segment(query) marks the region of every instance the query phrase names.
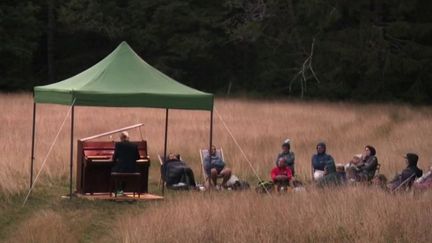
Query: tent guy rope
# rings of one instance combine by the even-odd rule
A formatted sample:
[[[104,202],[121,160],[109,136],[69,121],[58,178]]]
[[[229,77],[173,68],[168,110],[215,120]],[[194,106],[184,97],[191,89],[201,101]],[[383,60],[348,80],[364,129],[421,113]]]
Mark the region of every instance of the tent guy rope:
[[[51,152],[65,124],[68,117],[69,117],[76,99],[74,97],[74,99],[62,123],[46,155],[42,163],[41,167],[36,176],[33,182],[31,187],[29,189],[22,205],[23,206],[25,206],[26,202],[27,202],[30,195],[32,191],[35,186],[38,179],[40,175],[43,170]]]
[[[238,142],[225,122],[222,117],[216,109],[215,107],[214,110],[222,123],[224,127],[227,131],[240,151],[245,160],[247,161],[249,165],[257,179],[261,182],[262,180],[253,166],[251,162],[246,155],[244,151]],[[268,190],[264,187],[265,190],[267,194],[271,195]]]

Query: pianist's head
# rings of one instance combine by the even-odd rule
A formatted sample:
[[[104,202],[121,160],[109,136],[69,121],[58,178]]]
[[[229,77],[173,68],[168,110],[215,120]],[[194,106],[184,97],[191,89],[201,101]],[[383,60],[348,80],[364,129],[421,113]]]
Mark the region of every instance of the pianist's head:
[[[129,141],[129,135],[127,131],[123,131],[120,135],[120,140],[123,141]]]

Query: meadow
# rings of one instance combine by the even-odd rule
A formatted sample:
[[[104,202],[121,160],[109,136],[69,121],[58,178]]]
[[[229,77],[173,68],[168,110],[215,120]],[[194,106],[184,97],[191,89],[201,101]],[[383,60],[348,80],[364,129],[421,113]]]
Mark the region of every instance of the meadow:
[[[290,138],[296,157],[296,170],[299,178],[307,184],[307,192],[264,195],[251,190],[242,192],[178,192],[168,191],[163,201],[135,203],[96,202],[75,198],[68,200],[60,197],[68,193],[69,159],[69,119],[65,124],[27,204],[22,206],[29,182],[32,112],[32,94],[17,94],[0,94],[0,241],[10,242],[301,242],[428,242],[432,237],[430,226],[432,222],[432,191],[414,195],[405,193],[393,195],[374,188],[353,187],[319,190],[310,185],[310,160],[318,142],[325,141],[329,152],[338,163],[346,163],[368,144],[375,146],[381,167],[380,172],[390,178],[405,167],[403,155],[408,152],[416,152],[420,155],[419,166],[425,170],[432,165],[432,108],[427,106],[415,106],[396,104],[357,104],[308,101],[233,99],[215,99],[214,144],[223,148],[227,164],[239,178],[249,181],[253,188],[258,180],[244,157],[223,126],[220,117],[224,120],[260,177],[267,180],[283,139]],[[130,108],[76,107],[75,112],[75,140],[92,135],[141,122],[145,124],[142,132],[149,145],[149,151],[152,162],[150,174],[150,192],[159,194],[159,164],[156,158],[163,150],[165,110],[160,109]],[[168,141],[168,151],[179,153],[193,168],[197,181],[203,181],[198,150],[208,146],[210,112],[200,111],[170,110]],[[37,106],[35,171],[42,169],[42,162],[68,111],[66,106],[42,104]],[[130,131],[131,139],[140,139],[139,130]]]

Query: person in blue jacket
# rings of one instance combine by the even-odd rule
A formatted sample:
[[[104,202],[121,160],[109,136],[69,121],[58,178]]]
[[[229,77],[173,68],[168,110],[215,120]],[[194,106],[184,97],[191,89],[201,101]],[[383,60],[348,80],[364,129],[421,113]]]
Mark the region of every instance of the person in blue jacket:
[[[327,170],[333,172],[333,170],[335,171],[336,166],[334,160],[332,156],[326,153],[326,144],[323,142],[321,142],[316,145],[317,154],[314,154],[311,160],[312,164],[313,172],[313,179],[316,180],[324,176],[324,172],[327,166]]]
[[[221,186],[225,188],[226,186],[227,188],[226,182],[230,179],[231,175],[231,169],[230,169],[225,166],[225,162],[222,159],[217,153],[216,147],[212,146],[210,151],[208,155],[204,158],[204,168],[206,173],[209,178],[209,182],[210,186],[214,186],[214,187],[218,188],[217,181],[218,178],[223,178],[223,180]]]

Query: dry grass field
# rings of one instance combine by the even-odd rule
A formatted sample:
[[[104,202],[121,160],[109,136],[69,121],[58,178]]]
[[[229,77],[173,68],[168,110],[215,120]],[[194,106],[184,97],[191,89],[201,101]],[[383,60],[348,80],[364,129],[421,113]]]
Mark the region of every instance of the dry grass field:
[[[31,139],[32,100],[31,94],[0,94],[0,241],[11,242],[270,242],[429,242],[432,237],[430,226],[432,222],[432,192],[427,192],[413,196],[409,194],[392,195],[373,188],[355,187],[319,190],[307,185],[307,192],[265,195],[257,194],[252,190],[243,192],[168,192],[164,201],[143,203],[119,203],[86,201],[78,199],[64,200],[59,197],[68,192],[69,146],[69,118],[61,132],[27,206],[21,207],[28,186]],[[360,153],[366,144],[375,145],[382,173],[389,177],[404,168],[403,154],[416,151],[420,157],[419,166],[424,170],[432,164],[432,108],[403,105],[360,104],[240,99],[217,99],[215,108],[229,127],[261,178],[267,179],[282,141],[286,138],[292,139],[292,149],[295,153],[298,177],[310,185],[310,160],[317,142],[326,141],[329,152],[339,164],[350,160],[353,154]],[[84,137],[140,122],[144,122],[143,135],[148,142],[150,155],[153,160],[150,176],[150,191],[159,194],[157,186],[159,180],[157,154],[163,151],[164,123],[165,111],[160,109],[76,107],[75,140]],[[209,112],[172,110],[170,116],[168,151],[181,153],[182,157],[191,164],[198,181],[202,181],[198,149],[208,146]],[[41,164],[68,110],[66,106],[41,104],[37,108],[36,171],[41,170]],[[257,180],[248,164],[223,126],[219,117],[215,113],[214,144],[223,148],[228,165],[241,178],[247,180],[254,186]],[[129,131],[132,139],[140,139],[139,131]]]

